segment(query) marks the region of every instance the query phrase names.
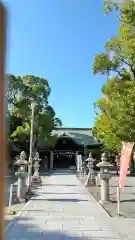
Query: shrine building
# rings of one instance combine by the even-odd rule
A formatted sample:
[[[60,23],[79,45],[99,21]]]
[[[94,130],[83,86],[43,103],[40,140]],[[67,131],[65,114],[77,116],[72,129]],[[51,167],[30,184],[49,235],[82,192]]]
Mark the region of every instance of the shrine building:
[[[87,156],[88,158],[89,152],[91,152],[93,157],[97,159],[97,161],[100,160],[100,151],[103,144],[95,139],[92,134],[92,129],[88,128],[64,128],[60,127],[62,128],[57,128],[52,131],[52,135],[53,134],[57,135],[56,145],[52,148],[47,158],[48,163],[47,164],[49,169],[66,168],[76,168],[76,158],[77,154],[81,154],[86,159]]]

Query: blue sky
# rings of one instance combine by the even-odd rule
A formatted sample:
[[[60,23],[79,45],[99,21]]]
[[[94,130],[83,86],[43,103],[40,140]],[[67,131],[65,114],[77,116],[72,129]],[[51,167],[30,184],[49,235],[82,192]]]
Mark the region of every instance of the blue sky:
[[[117,27],[116,19],[112,16],[108,17],[104,15],[102,10],[103,6],[103,0],[19,0],[4,0],[3,2],[7,5],[8,13],[8,30],[7,53],[6,72],[21,76],[30,74],[42,77],[47,79],[52,90],[49,100],[50,103],[55,110],[57,115],[62,121],[65,127],[92,127],[94,119],[94,111],[93,104],[101,95],[101,86],[106,81],[106,77],[97,76],[93,76],[92,71],[92,66],[95,55],[103,51],[104,47],[104,43],[112,37],[116,33]]]

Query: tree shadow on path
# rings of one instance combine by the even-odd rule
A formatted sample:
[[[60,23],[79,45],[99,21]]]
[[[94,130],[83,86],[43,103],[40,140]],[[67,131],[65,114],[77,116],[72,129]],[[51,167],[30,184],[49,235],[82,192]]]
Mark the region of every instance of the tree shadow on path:
[[[46,222],[43,218],[39,219],[34,218],[36,219],[30,218],[20,217],[17,221],[12,224],[7,230],[5,234],[5,240],[74,240],[82,240],[84,239],[82,234],[79,230],[77,234],[76,231],[72,231],[72,234],[65,231],[59,230],[48,230],[46,226],[45,227]]]
[[[12,221],[11,224],[7,230],[5,234],[5,240],[84,240],[88,239],[91,240],[101,240],[105,239],[108,240],[112,239],[111,236],[106,236],[108,237],[103,238],[101,231],[97,231],[99,232],[99,237],[93,236],[92,232],[91,234],[89,233],[87,237],[85,236],[84,238],[82,230],[73,230],[66,228],[67,229],[62,229],[62,220],[58,221],[54,221],[53,219],[48,221],[44,216],[37,218],[31,217],[31,218],[20,216],[16,221]],[[50,224],[48,226],[47,222],[48,223]],[[117,240],[119,239],[118,237]]]
[[[46,201],[49,202],[88,202],[88,200],[83,199],[85,200],[75,199],[70,199],[64,198],[66,199],[62,198],[59,198],[55,199],[51,198],[53,199],[49,198],[51,199],[42,198],[40,199],[34,198],[36,199],[32,198],[32,201],[35,201],[33,200],[38,201],[43,201],[43,199],[46,203]]]

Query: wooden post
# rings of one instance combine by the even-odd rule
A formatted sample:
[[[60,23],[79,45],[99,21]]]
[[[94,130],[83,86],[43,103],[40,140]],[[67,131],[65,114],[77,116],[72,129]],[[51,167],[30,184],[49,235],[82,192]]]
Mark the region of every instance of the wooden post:
[[[5,86],[4,80],[5,78],[4,73],[5,53],[5,45],[6,40],[5,36],[6,28],[6,11],[3,5],[0,2],[0,239],[3,240],[4,240],[4,230],[5,226],[4,217],[4,194],[5,196],[4,189],[5,182],[4,181],[4,177],[6,173],[6,166],[5,162],[7,159],[6,143],[5,124],[6,120],[5,111]]]
[[[11,184],[10,187],[10,191],[9,200],[8,213],[12,212],[11,211],[12,202],[13,196],[13,184]]]
[[[117,190],[117,214],[120,215],[120,189],[118,185]]]

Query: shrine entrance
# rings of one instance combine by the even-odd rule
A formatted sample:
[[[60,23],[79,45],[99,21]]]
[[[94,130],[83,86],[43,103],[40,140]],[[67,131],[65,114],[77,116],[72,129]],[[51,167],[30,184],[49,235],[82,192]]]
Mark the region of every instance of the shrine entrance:
[[[53,151],[52,158],[51,157],[51,162],[54,162],[51,164],[51,168],[70,168],[76,168],[76,153],[78,150],[78,144],[70,137],[64,134],[62,136],[58,137],[57,142]]]
[[[55,168],[74,168],[72,167],[76,168],[76,156],[75,152],[71,151],[59,150],[58,151],[54,151],[54,155],[53,166]]]
[[[44,151],[42,151],[42,157],[45,169],[49,168],[50,169],[56,169],[60,168],[60,169],[64,168],[69,169],[69,168],[74,170],[77,166],[77,156],[80,155],[85,159],[88,157],[89,152],[92,152],[93,155],[97,160],[100,159],[100,149],[103,144],[104,143],[97,142],[92,135],[92,129],[86,128],[62,128],[58,127],[60,128],[53,129],[52,134],[56,137],[56,141],[49,150],[47,153],[44,149]]]
[[[76,169],[76,162],[77,156],[78,154],[86,157],[86,147],[90,149],[92,147],[93,149],[94,144],[98,146],[99,149],[100,144],[94,141],[92,135],[91,137],[91,133],[88,128],[87,130],[86,133],[83,129],[79,130],[83,133],[75,131],[72,132],[73,129],[69,129],[68,132],[66,128],[63,132],[62,128],[58,128],[56,132],[56,130],[54,130],[54,134],[57,134],[57,138],[55,146],[51,149],[50,154],[50,158],[49,165],[50,169],[66,168],[67,169]],[[87,131],[90,133],[90,137],[89,134],[87,132]]]

